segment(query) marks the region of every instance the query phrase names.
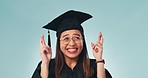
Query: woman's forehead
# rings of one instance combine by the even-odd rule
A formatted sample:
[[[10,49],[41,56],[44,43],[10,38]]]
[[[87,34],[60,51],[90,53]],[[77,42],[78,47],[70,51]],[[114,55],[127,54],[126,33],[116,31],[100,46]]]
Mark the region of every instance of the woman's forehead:
[[[71,35],[76,35],[81,36],[82,35],[79,30],[67,30],[61,33],[61,37]]]

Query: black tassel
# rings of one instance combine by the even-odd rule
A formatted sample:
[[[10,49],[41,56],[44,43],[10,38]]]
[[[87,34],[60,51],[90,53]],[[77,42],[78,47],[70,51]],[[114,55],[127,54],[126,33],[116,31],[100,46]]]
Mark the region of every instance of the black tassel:
[[[48,45],[51,47],[50,35],[49,29],[48,31]]]

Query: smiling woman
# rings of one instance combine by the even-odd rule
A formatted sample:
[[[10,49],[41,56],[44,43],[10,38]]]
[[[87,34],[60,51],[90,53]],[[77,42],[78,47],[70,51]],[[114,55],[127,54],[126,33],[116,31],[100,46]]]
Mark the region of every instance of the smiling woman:
[[[66,30],[68,31],[63,31],[65,32],[61,33],[61,38],[60,36],[61,40],[63,38],[65,39],[62,41],[60,41],[60,48],[62,52],[64,55],[65,60],[68,60],[65,62],[71,61],[67,59],[74,59],[78,60],[78,57],[82,50],[83,46],[83,42],[81,38],[80,37],[81,34],[79,30]],[[72,68],[73,70],[73,67]]]
[[[83,27],[81,25],[83,22],[93,17],[89,14],[77,11],[71,10],[61,15],[42,28],[44,28],[56,31],[57,40],[56,51],[56,55],[54,59],[51,59],[52,55],[51,47],[45,44],[44,37],[45,36],[41,36],[40,43],[40,53],[42,60],[38,65],[32,77],[33,78],[112,78],[109,72],[104,67],[104,61],[102,57],[103,49],[102,44],[103,46],[103,37],[101,32],[99,35],[98,40],[96,43],[92,43],[92,48],[95,59],[89,59],[86,45]]]

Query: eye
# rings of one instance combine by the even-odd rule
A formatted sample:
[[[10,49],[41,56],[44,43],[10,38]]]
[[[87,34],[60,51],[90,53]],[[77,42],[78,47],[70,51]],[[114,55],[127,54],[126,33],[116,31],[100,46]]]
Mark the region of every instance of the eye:
[[[82,38],[78,37],[73,37],[74,40],[80,40]]]
[[[63,41],[69,41],[70,38],[69,37],[65,37],[64,39],[63,37]]]

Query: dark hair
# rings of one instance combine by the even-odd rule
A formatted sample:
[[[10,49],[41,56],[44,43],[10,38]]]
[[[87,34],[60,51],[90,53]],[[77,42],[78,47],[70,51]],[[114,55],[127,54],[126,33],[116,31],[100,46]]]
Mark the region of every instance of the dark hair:
[[[87,78],[91,77],[92,73],[93,73],[92,69],[90,65],[90,62],[87,50],[85,39],[83,37],[83,47],[82,51],[79,56],[79,60],[83,59],[82,60],[82,64],[81,65],[83,66],[81,66],[84,72],[85,78]],[[58,37],[57,39],[56,51],[55,62],[55,76],[56,78],[60,78],[60,74],[64,64],[65,58],[64,60],[64,56],[60,48],[60,41]]]

